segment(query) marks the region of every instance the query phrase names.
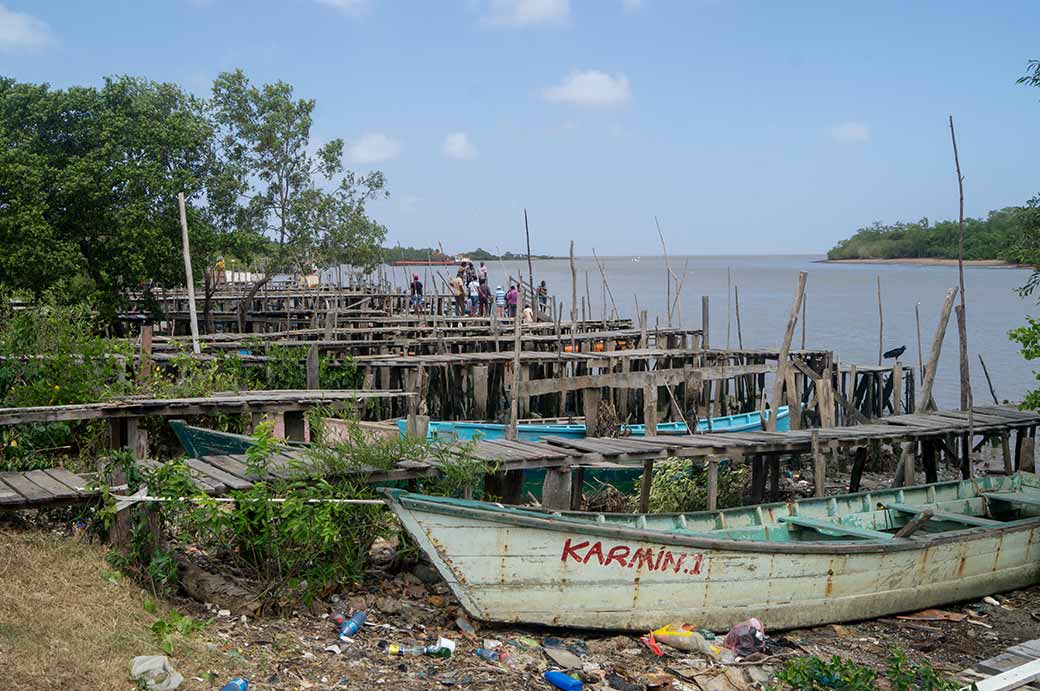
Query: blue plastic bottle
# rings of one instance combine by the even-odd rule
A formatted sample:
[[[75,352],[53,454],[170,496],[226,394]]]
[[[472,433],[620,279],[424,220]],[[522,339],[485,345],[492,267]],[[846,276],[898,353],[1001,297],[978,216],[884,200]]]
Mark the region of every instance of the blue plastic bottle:
[[[367,619],[366,612],[362,610],[358,612],[344,622],[339,629],[339,636],[340,640],[347,640],[353,638],[356,633],[363,627]]]
[[[570,676],[561,671],[547,671],[544,675],[545,680],[556,688],[566,691],[581,691],[583,685],[581,681]]]
[[[247,691],[249,686],[248,679],[237,677],[231,679],[228,683],[221,688],[220,691]]]

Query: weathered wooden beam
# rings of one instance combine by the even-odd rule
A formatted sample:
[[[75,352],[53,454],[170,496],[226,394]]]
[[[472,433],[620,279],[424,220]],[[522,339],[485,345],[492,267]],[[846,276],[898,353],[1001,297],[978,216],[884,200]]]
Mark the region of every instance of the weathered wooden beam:
[[[922,386],[920,398],[915,412],[922,413],[926,411],[930,405],[937,366],[947,326],[957,292],[957,288],[950,288],[946,294],[933,340]]]

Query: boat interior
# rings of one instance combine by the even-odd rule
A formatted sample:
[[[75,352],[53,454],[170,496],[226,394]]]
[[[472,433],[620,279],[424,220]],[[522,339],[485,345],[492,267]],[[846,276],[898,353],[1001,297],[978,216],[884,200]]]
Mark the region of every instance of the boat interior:
[[[445,504],[544,517],[548,515],[566,522],[604,524],[629,528],[743,541],[794,542],[853,542],[897,540],[905,536],[898,534],[913,522],[912,537],[923,537],[955,531],[991,529],[1040,519],[1040,478],[1030,473],[1016,473],[1009,476],[991,476],[966,480],[735,508],[717,511],[676,514],[613,514],[578,512],[554,512],[476,501],[408,495],[427,504]]]

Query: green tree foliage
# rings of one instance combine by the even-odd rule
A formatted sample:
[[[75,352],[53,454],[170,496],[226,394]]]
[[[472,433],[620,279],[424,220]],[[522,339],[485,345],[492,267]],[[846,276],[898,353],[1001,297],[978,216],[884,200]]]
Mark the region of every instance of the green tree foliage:
[[[210,189],[210,201],[218,227],[245,228],[272,240],[262,269],[269,275],[279,271],[310,272],[314,266],[347,263],[370,268],[380,261],[380,247],[387,230],[366,215],[366,203],[373,198],[386,195],[384,174],[376,170],[363,176],[343,168],[343,141],[336,138],[313,150],[311,130],[315,100],[295,99],[292,86],[282,81],[255,87],[241,70],[219,74],[213,86],[213,116],[218,129],[221,159],[228,174]]]
[[[0,78],[0,191],[0,284],[29,291],[38,297],[48,288],[59,287],[67,299],[91,297],[105,316],[112,317],[126,291],[149,281],[162,285],[183,283],[183,272],[179,270],[180,236],[177,194],[182,191],[189,199],[199,199],[216,162],[211,153],[213,131],[202,102],[173,85],[126,77],[106,79],[102,87],[74,87],[62,90]],[[189,221],[194,229],[207,227],[205,216],[193,208]]]
[[[956,259],[958,255],[959,229],[957,220],[932,223],[926,217],[914,222],[887,225],[877,222],[869,227],[859,229],[853,236],[840,242],[828,252],[828,259],[866,259],[935,258]],[[965,235],[964,258],[980,260],[1004,260],[1014,262],[1026,262],[1021,251],[1029,217],[1029,208],[1011,207],[992,212],[984,219],[965,218]]]

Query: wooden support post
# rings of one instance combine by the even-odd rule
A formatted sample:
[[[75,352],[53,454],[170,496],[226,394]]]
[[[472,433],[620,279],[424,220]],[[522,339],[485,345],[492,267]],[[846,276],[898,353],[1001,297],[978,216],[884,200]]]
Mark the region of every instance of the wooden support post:
[[[956,294],[958,288],[951,288],[947,292],[933,340],[928,363],[922,384],[921,393],[915,412],[922,413],[929,409],[931,404],[934,379],[943,341]]]
[[[639,512],[644,514],[649,512],[649,499],[652,485],[653,471],[653,460],[644,461],[641,479],[639,502]]]
[[[768,460],[770,492],[770,501],[777,501],[779,498],[780,458],[776,455],[771,455]]]
[[[901,450],[901,462],[903,466],[903,486],[914,486],[916,483],[915,465],[916,465],[916,442],[905,442],[900,444]]]
[[[520,355],[522,346],[521,333],[521,316],[519,310],[513,321],[514,334],[512,368],[512,385],[510,393],[510,409],[509,420],[506,432],[506,440],[517,440],[517,423],[519,411],[519,390],[521,374],[521,359]],[[552,473],[547,471],[546,482]],[[569,506],[569,486],[568,488],[568,502]]]
[[[811,442],[814,470],[814,488],[816,497],[823,497],[825,493],[826,465],[826,457],[820,448],[819,433],[818,429],[813,429],[811,435]]]
[[[972,477],[971,458],[971,438],[969,434],[965,433],[960,435],[960,467],[963,480]]]
[[[706,458],[707,466],[707,511],[718,511],[718,473],[719,459],[713,455]]]
[[[1024,430],[1020,432],[1021,438],[1021,445],[1017,460],[1017,470],[1025,472],[1036,472],[1036,468],[1034,452],[1034,437],[1025,435]]]
[[[868,452],[867,447],[860,446],[855,448],[853,466],[851,472],[849,491],[851,493],[859,492],[860,484],[866,464]]]
[[[602,435],[603,431],[599,429],[599,410],[602,394],[601,389],[595,388],[587,388],[582,391],[583,407],[583,411],[586,427],[586,437],[597,437]]]
[[[582,508],[584,477],[584,468],[579,467],[573,470],[571,489],[571,496],[570,509],[573,511],[580,511]]]
[[[572,470],[568,467],[563,469],[553,468],[547,468],[543,482],[542,497],[542,506],[548,509],[562,511],[569,510],[571,505],[572,485]]]
[[[488,419],[488,393],[489,367],[486,365],[480,365],[472,367],[472,381],[474,401],[474,415],[476,420],[484,420]]]
[[[317,344],[312,344],[308,350],[306,361],[306,385],[308,390],[317,390],[321,388],[320,383],[320,367],[319,352]]]
[[[756,455],[751,458],[751,469],[752,473],[751,484],[751,500],[753,504],[758,504],[762,502],[765,488],[765,472],[766,470],[764,457],[760,455]]]
[[[186,279],[186,287],[189,306],[190,323],[193,351],[196,355],[200,353],[199,335],[191,260],[184,193],[178,193],[178,198],[180,217],[180,223],[182,231],[182,248]]]
[[[408,414],[406,421],[406,426],[405,431],[406,437],[415,439],[426,440],[428,435],[429,416],[414,414]]]
[[[928,483],[934,483],[938,481],[937,465],[936,460],[936,444],[934,440],[930,439],[923,439],[921,443],[922,464],[925,472],[925,481]]]
[[[904,410],[903,403],[903,368],[897,361],[893,366],[891,377],[893,385],[892,390],[892,399],[894,415],[902,415]]]
[[[768,422],[768,431],[775,432],[777,419],[776,410],[779,404],[786,377],[786,370],[789,365],[790,347],[804,295],[807,273],[802,270],[799,275],[795,298],[789,318],[782,345],[778,355],[777,371],[775,378],[772,401],[772,410]]]
[[[134,417],[125,419],[126,425],[126,446],[136,460],[140,460],[148,457],[149,453],[148,431],[140,425],[141,418]]]
[[[655,436],[657,432],[657,384],[655,380],[651,379],[644,387],[644,414],[645,436]]]
[[[1014,471],[1010,449],[1009,436],[1009,432],[1005,432],[1000,435],[1001,449],[1005,475],[1011,475]]]
[[[141,330],[139,382],[149,379],[152,369],[152,361],[151,357],[153,348],[153,325],[150,321],[142,325]]]
[[[709,296],[702,296],[702,345],[703,349],[708,349],[710,346],[709,331],[710,333],[710,321]]]

